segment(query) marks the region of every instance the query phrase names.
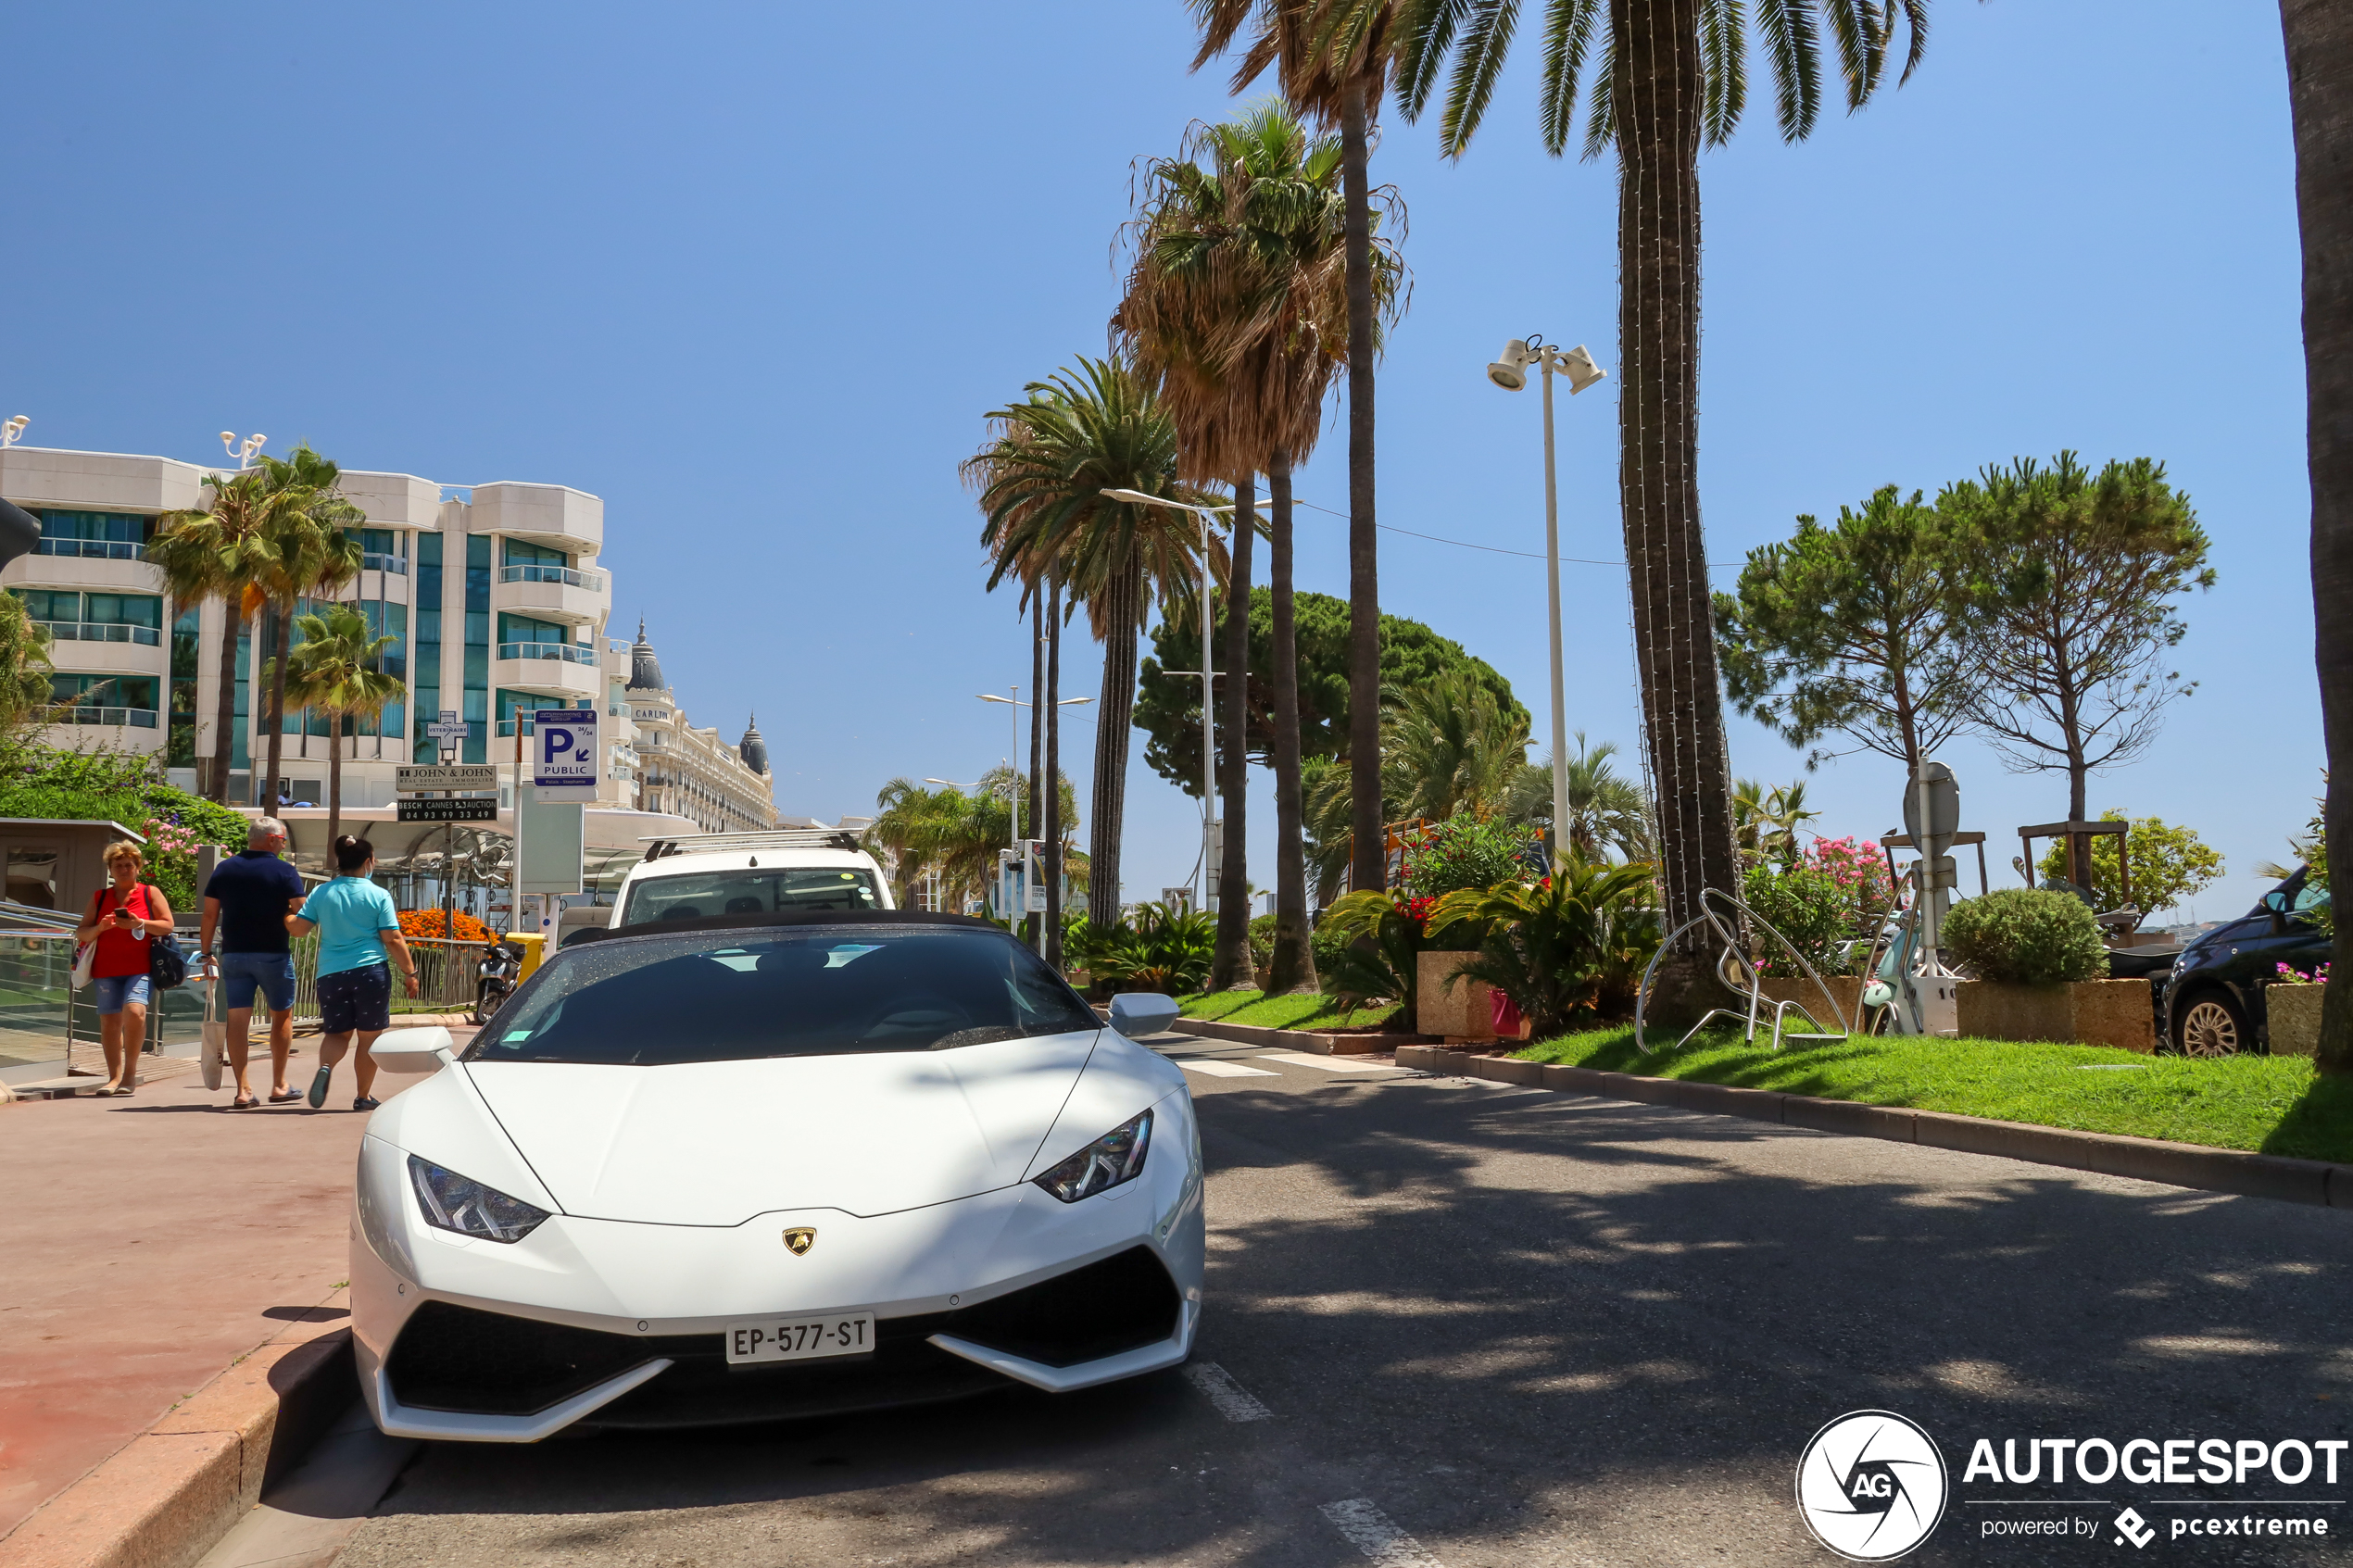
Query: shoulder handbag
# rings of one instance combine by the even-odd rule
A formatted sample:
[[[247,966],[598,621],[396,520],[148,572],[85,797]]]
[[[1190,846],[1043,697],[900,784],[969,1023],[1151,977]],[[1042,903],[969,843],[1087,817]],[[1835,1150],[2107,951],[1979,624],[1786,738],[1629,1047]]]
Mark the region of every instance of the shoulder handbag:
[[[152,988],[158,991],[176,988],[184,983],[187,972],[186,959],[174,933],[166,933],[149,937],[149,975]],[[151,918],[155,904],[155,897],[145,900]],[[143,894],[160,896],[150,886],[143,886]]]
[[[90,941],[81,944],[77,948],[70,976],[70,985],[73,989],[79,989],[91,985],[98,941],[94,935]],[[93,909],[94,912],[104,897],[104,890],[93,897]]]

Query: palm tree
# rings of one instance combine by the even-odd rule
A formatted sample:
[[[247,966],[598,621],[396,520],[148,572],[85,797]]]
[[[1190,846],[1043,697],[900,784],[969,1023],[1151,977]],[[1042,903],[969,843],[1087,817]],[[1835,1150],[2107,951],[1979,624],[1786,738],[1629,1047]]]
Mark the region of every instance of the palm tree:
[[[268,541],[283,531],[283,517],[301,510],[305,498],[293,491],[270,487],[268,470],[256,468],[232,475],[208,474],[202,483],[214,493],[210,508],[164,513],[146,556],[160,570],[175,605],[219,597],[223,606],[223,633],[218,655],[213,757],[209,771],[199,784],[205,798],[225,804],[235,734],[236,657],[243,628],[254,610],[246,596],[271,547]]]
[[[1700,233],[1697,152],[1731,135],[1745,105],[1748,12],[1729,0],[1548,0],[1540,119],[1547,149],[1558,156],[1570,142],[1586,63],[1593,65],[1582,144],[1589,159],[1614,146],[1619,166],[1620,481],[1642,704],[1657,794],[1667,922],[1670,930],[1697,915],[1704,889],[1738,890],[1729,774],[1696,480]],[[1883,80],[1899,35],[1909,34],[1901,76],[1907,79],[1925,50],[1928,0],[1767,0],[1754,8],[1755,24],[1774,80],[1778,125],[1792,143],[1810,134],[1820,110],[1824,32],[1834,49],[1849,111],[1861,107]],[[1448,56],[1454,59],[1441,119],[1441,147],[1460,157],[1485,113],[1521,13],[1520,0],[1435,0],[1416,7],[1398,42],[1400,102],[1410,119],[1429,106]],[[1676,1009],[1705,982],[1696,947],[1660,972]],[[1336,5],[1371,9],[1379,0],[1333,0]]]
[[[1648,860],[1653,857],[1647,808],[1639,786],[1618,775],[1609,761],[1619,750],[1613,741],[1589,746],[1584,731],[1574,732],[1579,752],[1565,768],[1568,814],[1563,836],[1575,852],[1588,860],[1601,862],[1613,848],[1628,860]],[[1552,766],[1550,762],[1525,768],[1514,784],[1506,813],[1511,820],[1540,827],[1549,838],[1553,815]]]
[[[2353,157],[2353,14],[2338,0],[2282,0],[2282,11],[2297,167],[2297,202],[2303,253],[2303,322],[2308,371],[2308,452],[2312,498],[2311,560],[2317,662],[2330,778],[2353,776],[2353,195],[2344,173]],[[2353,986],[2332,982],[2325,998],[2317,1061],[2325,1072],[2353,1073]],[[2353,792],[2339,792],[2332,783],[2323,807],[2332,886],[2353,887]]]
[[[335,592],[358,576],[362,561],[362,546],[346,532],[364,521],[364,514],[338,495],[338,466],[302,445],[286,459],[263,457],[264,487],[279,499],[252,545],[255,569],[247,582],[244,601],[250,611],[267,604],[274,608],[275,648],[267,716],[267,758],[262,801],[272,805],[282,759],[288,664],[284,657],[291,646],[297,601],[305,596]]]
[[[393,635],[372,636],[366,616],[353,605],[333,605],[321,613],[298,615],[295,627],[301,639],[282,660],[272,659],[272,683],[299,708],[316,708],[327,715],[329,722],[329,843],[340,834],[341,738],[347,718],[377,718],[384,707],[406,696],[406,683],[381,669],[383,656],[399,641]]]
[[[0,737],[46,714],[52,701],[50,636],[46,629],[31,620],[23,599],[15,594],[0,593]]]
[[[1393,820],[1419,818],[1441,821],[1465,812],[1484,817],[1500,811],[1524,762],[1529,736],[1524,711],[1505,711],[1491,693],[1464,671],[1454,671],[1405,691],[1390,693],[1390,709],[1383,737],[1384,814]]]
[[[1334,137],[1313,137],[1295,116],[1271,102],[1224,124],[1196,127],[1176,157],[1150,163],[1136,223],[1136,261],[1114,322],[1140,370],[1154,377],[1180,435],[1179,474],[1193,481],[1232,480],[1239,516],[1247,515],[1260,468],[1273,489],[1275,730],[1278,840],[1277,933],[1268,989],[1287,990],[1314,985],[1300,839],[1298,706],[1290,470],[1320,436],[1323,402],[1344,358],[1347,307],[1340,145]],[[1220,758],[1227,830],[1214,989],[1242,982],[1249,963],[1245,823],[1248,759],[1238,745]],[[1224,633],[1227,671],[1247,669],[1250,530],[1235,533]],[[1229,736],[1247,734],[1250,692],[1239,678],[1225,692]],[[1397,267],[1377,267],[1377,296],[1385,315],[1396,298]]]
[[[1379,354],[1383,311],[1379,300],[1376,202],[1389,209],[1402,231],[1403,212],[1391,191],[1373,192],[1368,169],[1372,120],[1388,85],[1396,43],[1403,37],[1413,0],[1189,0],[1202,35],[1193,69],[1227,49],[1246,24],[1253,33],[1230,83],[1238,94],[1272,66],[1287,100],[1340,132],[1349,410],[1351,767],[1354,805],[1353,872],[1358,886],[1378,888],[1385,881],[1385,854],[1378,813],[1380,649],[1375,482],[1375,365]]]
[[[1122,360],[1078,358],[1077,368],[1026,387],[1026,399],[991,411],[989,440],[960,468],[986,516],[982,543],[993,561],[989,588],[1013,575],[1030,595],[1050,574],[1088,614],[1092,633],[1106,647],[1093,771],[1089,864],[1089,919],[1096,923],[1115,923],[1119,917],[1124,792],[1136,681],[1137,646],[1148,591],[1168,606],[1194,594],[1200,577],[1199,542],[1193,516],[1171,508],[1113,500],[1103,491],[1121,488],[1194,504],[1213,498],[1177,483],[1176,429],[1152,389]],[[1225,551],[1213,541],[1209,567],[1214,578],[1226,572]]]

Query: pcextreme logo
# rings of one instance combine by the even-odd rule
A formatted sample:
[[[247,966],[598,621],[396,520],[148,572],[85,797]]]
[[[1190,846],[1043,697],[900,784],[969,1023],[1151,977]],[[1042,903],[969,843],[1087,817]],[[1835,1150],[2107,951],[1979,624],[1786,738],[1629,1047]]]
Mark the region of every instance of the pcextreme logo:
[[[1928,1539],[1944,1514],[1949,1493],[1948,1474],[1942,1455],[1925,1430],[1906,1418],[1890,1411],[1868,1410],[1843,1414],[1818,1430],[1806,1447],[1798,1464],[1795,1489],[1799,1512],[1812,1534],[1830,1550],[1853,1562],[1880,1562],[1900,1558]]]

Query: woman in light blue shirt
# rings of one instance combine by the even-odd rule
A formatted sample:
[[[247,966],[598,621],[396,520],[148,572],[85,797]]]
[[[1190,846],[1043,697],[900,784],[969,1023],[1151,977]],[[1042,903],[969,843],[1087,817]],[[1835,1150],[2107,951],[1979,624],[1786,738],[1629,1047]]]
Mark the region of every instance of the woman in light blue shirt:
[[[417,982],[415,965],[398,928],[397,913],[387,893],[369,879],[376,862],[371,843],[348,834],[334,840],[338,876],[310,892],[290,929],[296,937],[320,933],[317,971],[323,1035],[320,1064],[307,1097],[312,1109],[323,1108],[333,1070],[358,1035],[356,1110],[372,1110],[380,1103],[371,1093],[376,1069],[368,1048],[388,1025],[391,988],[389,958],[395,959],[412,995]]]

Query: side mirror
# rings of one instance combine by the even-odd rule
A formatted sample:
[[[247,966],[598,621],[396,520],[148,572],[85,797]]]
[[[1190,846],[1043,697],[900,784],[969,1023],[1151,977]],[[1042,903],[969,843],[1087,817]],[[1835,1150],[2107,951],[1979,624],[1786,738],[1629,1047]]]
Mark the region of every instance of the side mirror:
[[[1114,997],[1110,1006],[1110,1024],[1115,1031],[1131,1039],[1165,1032],[1181,1014],[1177,1003],[1167,995],[1151,993],[1123,993]]]
[[[381,1070],[400,1074],[430,1073],[455,1060],[452,1038],[447,1027],[422,1026],[390,1030],[381,1034],[370,1048],[370,1055]]]
[[[2261,901],[2263,907],[2275,914],[2284,914],[2290,911],[2289,895],[2283,889],[2274,889],[2263,895]]]

